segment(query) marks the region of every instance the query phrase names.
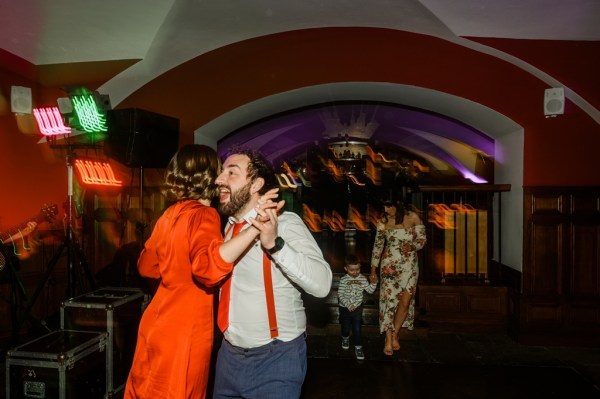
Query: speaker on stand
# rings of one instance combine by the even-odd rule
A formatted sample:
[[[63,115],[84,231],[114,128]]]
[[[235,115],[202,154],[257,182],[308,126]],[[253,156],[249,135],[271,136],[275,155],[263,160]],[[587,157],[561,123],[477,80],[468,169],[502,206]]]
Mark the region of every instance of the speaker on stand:
[[[136,228],[139,234],[140,244],[143,245],[144,239],[144,230],[147,225],[144,215],[143,196],[144,168],[165,168],[178,149],[179,141],[179,119],[136,108],[110,110],[107,113],[108,137],[104,147],[106,155],[124,165],[133,168],[139,168],[140,202],[140,210]]]
[[[125,109],[109,110],[107,114],[108,138],[105,144],[105,151],[108,156],[125,165],[131,167],[164,168],[178,149],[179,137],[179,119],[135,108]]]

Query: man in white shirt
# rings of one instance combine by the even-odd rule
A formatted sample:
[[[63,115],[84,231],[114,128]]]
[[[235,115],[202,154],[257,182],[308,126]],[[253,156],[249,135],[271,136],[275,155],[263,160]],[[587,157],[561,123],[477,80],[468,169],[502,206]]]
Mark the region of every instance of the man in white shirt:
[[[228,287],[222,286],[219,308],[219,326],[225,334],[217,358],[213,398],[283,398],[288,399],[299,398],[306,371],[306,317],[300,290],[316,297],[325,297],[330,291],[332,276],[331,268],[324,258],[318,245],[300,217],[294,213],[286,212],[277,215],[275,209],[267,210],[271,223],[277,224],[270,237],[263,236],[236,262]],[[230,218],[225,230],[225,240],[229,239],[233,233],[232,224],[256,217],[256,208],[261,194],[278,185],[271,166],[262,155],[255,151],[240,149],[233,151],[224,162],[223,171],[215,181],[220,186],[219,211]]]

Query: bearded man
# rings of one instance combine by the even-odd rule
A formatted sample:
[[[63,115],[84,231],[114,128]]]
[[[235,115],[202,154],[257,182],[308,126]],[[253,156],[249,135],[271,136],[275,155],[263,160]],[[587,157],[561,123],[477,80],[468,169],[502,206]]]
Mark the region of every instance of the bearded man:
[[[331,270],[314,238],[300,217],[293,212],[283,212],[278,215],[276,207],[267,210],[269,222],[276,224],[270,237],[262,237],[237,260],[231,276],[221,289],[218,322],[224,336],[217,358],[213,399],[228,398],[283,398],[288,399],[299,398],[307,367],[306,344],[306,316],[300,290],[316,297],[325,297],[330,291],[332,276]],[[220,190],[219,211],[229,217],[224,236],[227,241],[234,233],[234,226],[255,217],[260,196],[271,188],[279,187],[272,166],[259,152],[246,149],[234,149],[223,163],[223,170],[216,180]]]

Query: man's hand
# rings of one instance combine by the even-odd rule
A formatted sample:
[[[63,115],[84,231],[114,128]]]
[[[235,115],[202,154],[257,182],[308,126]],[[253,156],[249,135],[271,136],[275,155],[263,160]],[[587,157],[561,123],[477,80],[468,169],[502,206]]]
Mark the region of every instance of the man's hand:
[[[281,210],[285,203],[285,201],[274,202],[278,195],[279,188],[273,188],[266,193],[260,197],[255,208],[258,214],[256,220],[262,222],[266,222],[268,217],[267,213],[262,213],[259,211],[269,209],[274,207],[278,212]]]
[[[284,206],[285,201],[274,202],[270,199],[265,202],[258,205],[256,209],[257,213],[257,219],[251,219],[252,225],[259,230],[260,234],[261,245],[265,248],[273,248],[275,245],[275,240],[278,235],[277,228],[277,222],[279,210]]]

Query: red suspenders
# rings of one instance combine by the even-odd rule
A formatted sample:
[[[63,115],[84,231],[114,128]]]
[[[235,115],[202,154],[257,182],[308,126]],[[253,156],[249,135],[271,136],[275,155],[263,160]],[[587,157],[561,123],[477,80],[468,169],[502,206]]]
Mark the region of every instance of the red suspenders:
[[[272,279],[271,260],[268,255],[269,254],[263,252],[263,273],[265,292],[267,307],[270,335],[272,339],[278,337],[278,329],[276,317],[274,295]],[[227,231],[226,234],[227,235],[233,226],[232,224]],[[228,312],[228,308],[226,311]]]
[[[271,265],[271,260],[267,253],[263,252],[263,272],[265,291],[268,312],[269,326],[271,338],[276,338],[278,335],[278,331],[275,308],[274,296],[272,280]]]

